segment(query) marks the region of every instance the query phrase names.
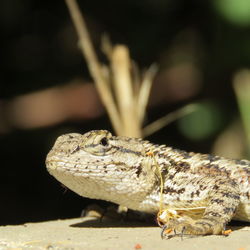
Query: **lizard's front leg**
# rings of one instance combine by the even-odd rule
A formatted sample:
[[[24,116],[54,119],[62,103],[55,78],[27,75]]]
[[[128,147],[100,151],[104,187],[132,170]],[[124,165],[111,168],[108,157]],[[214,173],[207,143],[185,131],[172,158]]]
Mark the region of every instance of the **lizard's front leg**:
[[[236,183],[232,180],[224,178],[220,178],[214,182],[209,193],[208,202],[206,207],[204,213],[200,219],[195,220],[186,215],[172,216],[163,227],[163,235],[172,232],[176,234],[183,235],[197,235],[218,234],[222,234],[225,229],[226,224],[231,220],[239,204],[240,200],[240,194],[239,189]]]

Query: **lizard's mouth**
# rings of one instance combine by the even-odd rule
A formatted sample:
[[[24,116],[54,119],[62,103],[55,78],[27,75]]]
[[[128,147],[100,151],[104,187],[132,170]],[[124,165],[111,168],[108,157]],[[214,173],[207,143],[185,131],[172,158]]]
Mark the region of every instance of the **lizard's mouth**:
[[[62,167],[60,167],[64,164],[63,163],[62,161],[53,161],[51,160],[47,161],[46,159],[46,167],[49,173],[54,176],[54,173],[59,172],[64,172]]]
[[[62,158],[56,157],[47,157],[45,163],[48,170],[51,171],[49,170],[65,171],[68,169],[67,165],[70,164],[66,161],[62,160]]]
[[[61,159],[57,157],[54,156],[56,155],[51,155],[51,151],[47,156],[45,162],[47,169],[50,170],[50,169],[52,170],[56,169],[63,164]]]
[[[46,163],[45,161],[47,169],[50,170],[54,170],[58,168],[58,163],[61,163],[58,161],[50,161],[52,160],[48,161],[46,159]]]
[[[49,159],[51,160],[46,160],[46,166],[48,169],[55,170],[59,170],[64,171],[72,169],[72,162],[62,161],[64,160],[58,159]]]

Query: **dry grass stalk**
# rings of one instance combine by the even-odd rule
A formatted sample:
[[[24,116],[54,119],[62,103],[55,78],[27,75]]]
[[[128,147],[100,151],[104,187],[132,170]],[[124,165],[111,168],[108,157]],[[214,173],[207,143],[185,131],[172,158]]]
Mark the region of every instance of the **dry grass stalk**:
[[[197,105],[195,104],[189,104],[177,110],[167,114],[166,116],[162,117],[161,118],[146,126],[143,130],[143,137],[146,137],[150,135],[159,130],[168,124],[180,118],[193,112],[197,109]]]
[[[121,127],[119,115],[113,98],[108,84],[103,75],[102,69],[101,65],[98,60],[93,47],[91,41],[85,22],[77,4],[75,0],[65,0],[69,10],[78,35],[80,40],[81,48],[83,54],[86,59],[90,72],[95,82],[97,89],[110,117],[112,124],[117,134],[121,134]]]
[[[239,108],[242,119],[243,125],[245,130],[248,146],[248,155],[250,152],[250,70],[246,69],[242,70],[241,70],[235,74],[233,81],[233,85],[236,95]]]
[[[141,86],[139,90],[137,104],[138,110],[138,114],[141,125],[142,124],[145,116],[146,109],[148,102],[151,89],[153,81],[153,79],[157,71],[157,67],[156,64],[154,64],[149,67],[149,68],[145,73],[143,78]]]
[[[129,134],[130,136],[141,137],[140,129],[140,125],[136,118],[138,118],[137,113],[136,107],[137,107],[134,96],[130,68],[131,70],[131,64],[128,49],[124,46],[118,45],[114,47],[111,60],[111,64],[113,76],[113,80],[114,88],[117,100],[117,103],[121,118],[121,121],[123,125],[123,130],[125,134]]]
[[[136,137],[146,136],[152,133],[181,116],[191,112],[189,106],[168,115],[149,125],[142,131],[142,127],[153,79],[157,71],[156,65],[152,65],[145,73],[142,78],[136,64],[130,59],[128,47],[122,45],[118,45],[113,47],[106,36],[104,36],[102,45],[103,50],[110,62],[110,66],[103,65],[99,62],[91,42],[91,40],[85,24],[84,19],[75,0],[65,0],[68,7],[80,40],[81,48],[83,54],[86,60],[90,72],[93,78],[100,96],[107,111],[114,129],[117,135],[122,135]]]

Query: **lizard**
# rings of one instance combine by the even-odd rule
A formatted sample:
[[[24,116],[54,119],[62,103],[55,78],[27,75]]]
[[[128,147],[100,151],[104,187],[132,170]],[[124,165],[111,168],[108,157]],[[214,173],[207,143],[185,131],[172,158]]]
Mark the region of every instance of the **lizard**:
[[[71,190],[84,197],[109,201],[136,211],[152,214],[158,214],[161,205],[168,213],[162,221],[164,225],[162,229],[172,231],[178,235],[197,235],[222,234],[228,222],[233,219],[243,221],[250,222],[250,160],[235,160],[208,154],[194,153],[176,149],[168,146],[155,144],[140,138],[133,138],[122,136],[113,136],[108,130],[93,130],[84,134],[70,133],[58,137],[46,159],[46,167],[50,174]],[[178,214],[173,217],[173,211]],[[160,177],[163,179],[161,184]]]

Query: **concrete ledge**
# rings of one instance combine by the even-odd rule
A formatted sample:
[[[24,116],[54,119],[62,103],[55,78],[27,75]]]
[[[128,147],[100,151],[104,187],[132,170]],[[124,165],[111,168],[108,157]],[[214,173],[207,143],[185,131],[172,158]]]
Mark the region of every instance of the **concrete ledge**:
[[[158,226],[147,225],[142,223],[114,222],[107,221],[101,222],[88,217],[86,218],[81,218],[43,222],[39,223],[28,223],[23,225],[11,226],[0,226],[0,249],[77,249],[92,249],[96,250],[103,249],[108,249],[112,250],[117,249],[148,249],[186,249],[184,250],[193,249],[205,249],[209,250],[213,249],[228,250],[232,249],[236,250],[243,249],[245,250],[250,249],[250,226],[244,227],[239,229],[231,227],[234,231],[227,237],[221,236],[210,236],[190,238],[184,237],[184,239],[178,238],[173,238],[169,240],[161,240],[160,235],[161,230]]]

